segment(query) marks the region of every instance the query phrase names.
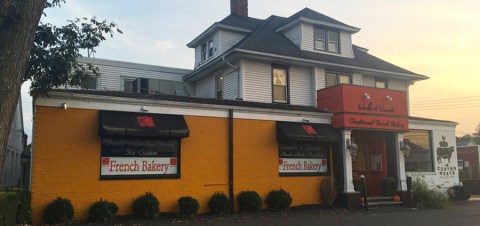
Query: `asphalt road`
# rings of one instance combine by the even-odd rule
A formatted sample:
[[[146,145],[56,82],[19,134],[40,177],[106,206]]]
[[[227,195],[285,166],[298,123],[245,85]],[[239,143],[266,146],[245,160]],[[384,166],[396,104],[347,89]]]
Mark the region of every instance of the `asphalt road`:
[[[391,208],[376,209],[369,211],[360,211],[350,212],[336,209],[332,210],[318,209],[298,210],[283,212],[266,212],[250,214],[231,214],[220,216],[199,216],[192,219],[181,219],[165,218],[154,221],[127,221],[114,223],[116,226],[125,225],[230,225],[240,225],[244,226],[257,225],[329,225],[350,226],[354,225],[383,226],[405,226],[427,226],[425,225],[444,226],[480,225],[480,199],[466,201],[454,202],[450,208],[446,209],[429,209]]]

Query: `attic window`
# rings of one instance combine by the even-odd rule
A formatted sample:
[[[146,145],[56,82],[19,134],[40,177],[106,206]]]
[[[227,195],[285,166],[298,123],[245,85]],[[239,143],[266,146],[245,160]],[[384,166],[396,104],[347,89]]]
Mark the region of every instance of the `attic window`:
[[[214,51],[214,44],[213,39],[209,39],[209,40],[202,44],[201,47],[201,60],[202,62],[213,57]]]
[[[337,53],[339,52],[339,33],[335,31],[331,31],[323,29],[318,28],[314,28],[314,48],[315,50],[319,50]]]

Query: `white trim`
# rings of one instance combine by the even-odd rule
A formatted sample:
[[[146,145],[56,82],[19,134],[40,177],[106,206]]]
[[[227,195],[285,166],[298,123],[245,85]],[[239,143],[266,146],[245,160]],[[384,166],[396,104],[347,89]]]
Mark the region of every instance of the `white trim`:
[[[105,110],[135,112],[142,112],[142,107],[148,106],[148,112],[150,113],[183,115],[227,118],[229,109],[234,110],[236,118],[265,120],[286,121],[301,122],[305,120],[315,123],[321,123],[330,124],[332,115],[330,113],[312,112],[307,112],[291,110],[267,109],[260,108],[206,104],[180,102],[160,100],[150,100],[131,98],[91,95],[55,92],[51,91],[48,98],[40,97],[35,101],[35,106],[59,107],[64,103],[68,103],[68,109],[66,110],[75,108],[80,109]]]

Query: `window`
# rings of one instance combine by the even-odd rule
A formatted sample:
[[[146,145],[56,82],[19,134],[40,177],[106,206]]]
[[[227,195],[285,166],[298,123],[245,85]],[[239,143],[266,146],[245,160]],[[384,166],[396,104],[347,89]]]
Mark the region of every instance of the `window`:
[[[284,141],[278,143],[279,151],[279,172],[280,176],[294,176],[303,175],[307,176],[328,175],[328,166],[327,164],[328,160],[327,143],[311,142],[306,142],[304,141],[300,142],[292,141],[288,142]]]
[[[350,75],[331,73],[332,72],[328,72],[326,73],[325,82],[326,80],[325,86],[328,87],[334,86],[340,84],[351,84],[351,77]]]
[[[376,79],[375,82],[375,87],[378,88],[388,88],[388,84],[386,80],[384,80]]]
[[[214,44],[213,39],[209,39],[209,40],[201,45],[201,60],[202,62],[212,57],[213,57],[214,51]]]
[[[339,52],[339,33],[335,31],[330,31],[323,29],[318,28],[314,28],[314,49],[319,50],[337,53]]]
[[[90,89],[94,90],[97,89],[97,77],[95,76],[90,76],[79,86],[83,89]]]
[[[222,75],[215,77],[215,82],[216,98],[219,99],[223,99],[223,87],[224,77]]]
[[[433,157],[432,153],[431,132],[423,130],[412,130],[404,134],[404,143],[411,148],[410,155],[405,158],[405,171],[410,172],[433,172]]]
[[[139,81],[140,79],[140,93],[147,94],[149,93],[149,79],[140,78]]]
[[[288,101],[288,69],[284,67],[275,67],[272,69],[273,81],[273,102],[280,103],[287,103]]]
[[[137,79],[130,79],[126,78],[122,81],[124,81],[124,91],[129,92],[137,92]]]

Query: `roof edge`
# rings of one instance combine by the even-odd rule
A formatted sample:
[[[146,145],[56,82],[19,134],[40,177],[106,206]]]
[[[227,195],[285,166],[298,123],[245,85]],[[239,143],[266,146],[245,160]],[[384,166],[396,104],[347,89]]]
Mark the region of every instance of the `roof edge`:
[[[232,31],[236,31],[244,33],[248,33],[252,32],[252,30],[244,28],[237,27],[228,25],[222,24],[220,22],[216,22],[208,28],[193,40],[188,43],[187,46],[187,47],[192,48],[196,46],[211,33],[212,33],[220,29],[223,29]]]
[[[276,32],[280,32],[288,29],[298,24],[298,23],[305,22],[311,24],[325,26],[332,27],[336,28],[340,30],[347,31],[351,33],[356,33],[360,31],[362,29],[348,25],[343,25],[326,22],[312,19],[301,16],[293,21],[275,30]]]

